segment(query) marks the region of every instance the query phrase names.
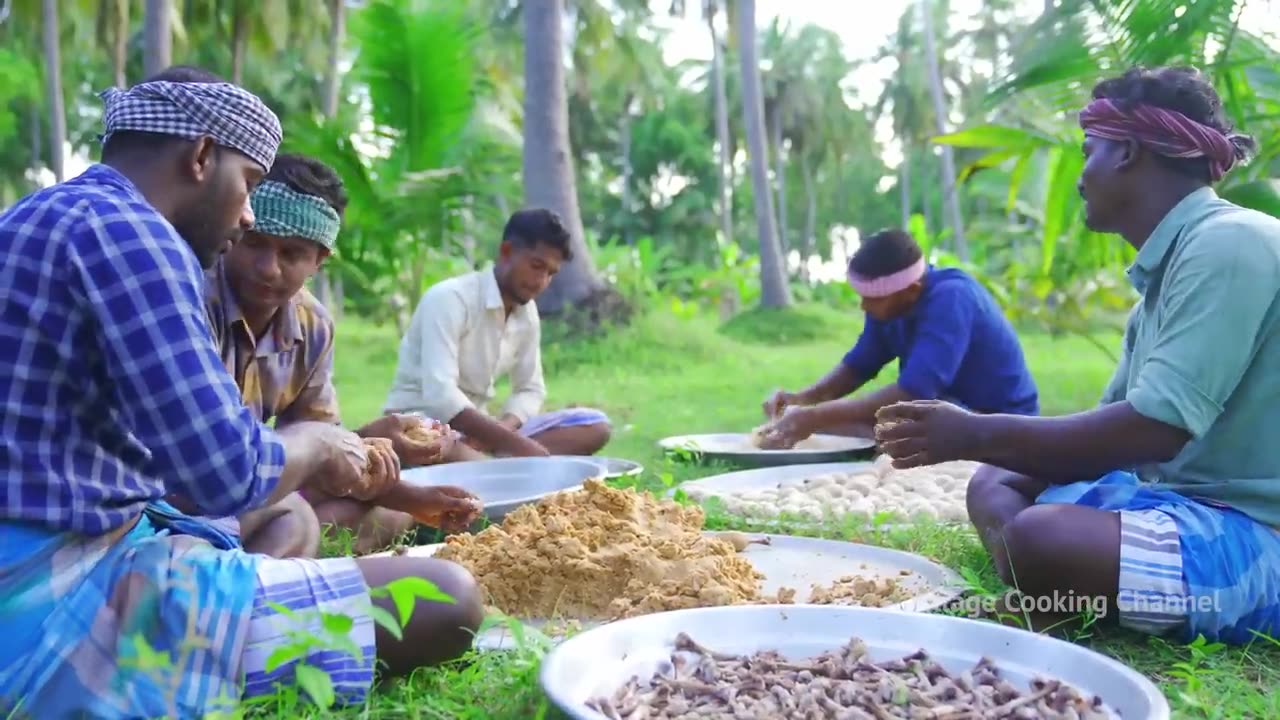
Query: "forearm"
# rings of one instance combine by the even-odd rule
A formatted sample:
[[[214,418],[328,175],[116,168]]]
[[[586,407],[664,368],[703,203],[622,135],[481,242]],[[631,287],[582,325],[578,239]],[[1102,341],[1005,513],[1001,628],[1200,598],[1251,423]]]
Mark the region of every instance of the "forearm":
[[[841,363],[811,386],[798,393],[804,404],[813,405],[838,399],[843,398],[861,387],[866,382],[856,372],[843,363]]]
[[[450,425],[468,437],[477,441],[485,448],[508,450],[518,446],[523,438],[519,434],[500,422],[493,419],[473,408],[466,408],[450,421]]]
[[[1191,436],[1186,431],[1146,417],[1136,412],[1128,402],[1118,402],[1077,414],[1055,417],[1004,415],[979,415],[974,417],[980,439],[978,457],[968,458],[1055,483],[1062,483],[1093,479],[1116,469],[1129,469],[1142,464],[1168,461],[1175,457]]]
[[[418,488],[401,481],[393,485],[384,493],[376,498],[373,502],[376,505],[390,510],[412,514],[421,507],[421,500],[416,501],[418,497]]]
[[[291,493],[297,491],[309,480],[323,471],[325,459],[325,448],[314,432],[317,427],[327,424],[319,422],[297,422],[280,429],[278,433],[285,446],[286,460],[284,470],[276,487],[265,502],[264,506],[278,502]]]
[[[874,425],[876,412],[882,407],[898,402],[903,402],[916,399],[894,383],[859,397],[833,400],[821,403],[811,408],[816,426],[821,429],[853,424]]]

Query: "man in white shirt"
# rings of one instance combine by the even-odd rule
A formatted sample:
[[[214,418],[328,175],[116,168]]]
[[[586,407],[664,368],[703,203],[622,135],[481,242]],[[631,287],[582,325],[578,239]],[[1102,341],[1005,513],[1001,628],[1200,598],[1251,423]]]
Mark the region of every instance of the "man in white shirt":
[[[512,456],[591,455],[605,446],[611,434],[610,422],[604,412],[584,407],[542,413],[546,395],[540,356],[540,320],[534,301],[548,286],[562,264],[572,259],[567,230],[556,213],[545,209],[524,209],[513,214],[506,225],[495,266],[445,280],[431,287],[422,297],[400,346],[398,365],[385,410],[394,413],[416,412],[450,423],[474,449],[490,454]],[[487,411],[496,394],[495,382],[509,373],[512,391],[496,419]]]

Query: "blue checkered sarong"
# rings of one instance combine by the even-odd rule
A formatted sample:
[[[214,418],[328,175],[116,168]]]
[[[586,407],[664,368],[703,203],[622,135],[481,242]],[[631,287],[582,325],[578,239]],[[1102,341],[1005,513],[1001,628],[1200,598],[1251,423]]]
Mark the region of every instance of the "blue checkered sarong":
[[[1255,633],[1270,636],[1280,635],[1280,533],[1227,506],[1179,494],[1140,481],[1132,472],[1114,471],[1097,480],[1049,487],[1036,502],[1073,504],[1122,513],[1122,530],[1120,593],[1117,603],[1122,623],[1140,629],[1177,629],[1187,643],[1202,635],[1208,640],[1244,644],[1258,638]]]
[[[299,660],[328,674],[340,703],[362,703],[372,683],[376,658],[369,590],[353,558],[279,559],[216,547],[227,539],[166,505],[142,516],[134,527],[90,539],[25,523],[0,522],[0,626],[6,633],[0,647],[0,718],[206,718],[236,711],[243,699],[273,694],[279,685],[292,685]],[[268,671],[268,661],[281,646],[298,643],[300,637],[321,639],[296,658]],[[345,615],[353,620],[345,644],[326,641],[324,615]]]

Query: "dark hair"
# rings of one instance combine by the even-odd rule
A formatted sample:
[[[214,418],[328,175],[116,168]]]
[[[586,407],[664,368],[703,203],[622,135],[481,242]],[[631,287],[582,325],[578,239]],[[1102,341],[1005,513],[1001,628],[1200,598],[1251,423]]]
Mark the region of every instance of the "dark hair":
[[[512,214],[504,228],[502,239],[520,248],[532,248],[539,244],[545,244],[555,248],[561,252],[566,262],[572,260],[572,253],[570,245],[570,236],[559,215],[550,209],[540,208],[520,209]]]
[[[919,260],[923,255],[922,249],[909,233],[896,229],[886,229],[877,232],[864,239],[849,260],[849,270],[859,275],[870,278],[880,278],[905,269]]]
[[[128,130],[115,132],[103,145],[102,150],[103,161],[135,151],[153,153],[171,144],[189,142],[185,139],[160,133],[145,132]],[[151,82],[196,83],[219,83],[227,82],[217,75],[201,68],[187,65],[175,65],[158,72],[138,83],[139,85]]]
[[[296,154],[279,154],[276,158],[272,167],[264,179],[280,182],[299,193],[318,197],[327,203],[342,217],[349,201],[342,180],[332,168],[319,160]]]
[[[1128,111],[1138,104],[1147,104],[1178,112],[1192,120],[1232,137],[1237,161],[1245,161],[1256,149],[1255,139],[1245,135],[1233,135],[1234,128],[1223,109],[1219,95],[1198,69],[1188,66],[1166,67],[1151,69],[1138,66],[1130,69],[1122,76],[1102,81],[1095,86],[1092,93],[1093,99],[1109,99],[1123,110]],[[1179,159],[1156,154],[1159,161],[1172,170],[1206,182],[1211,182],[1208,159],[1192,158]]]

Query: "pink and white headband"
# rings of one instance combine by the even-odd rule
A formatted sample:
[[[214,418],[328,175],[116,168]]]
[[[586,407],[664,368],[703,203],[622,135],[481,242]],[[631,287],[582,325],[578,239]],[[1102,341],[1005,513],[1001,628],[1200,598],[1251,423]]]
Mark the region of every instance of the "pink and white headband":
[[[877,278],[870,278],[857,274],[851,268],[848,273],[848,282],[861,297],[878,298],[885,297],[904,290],[920,280],[925,275],[926,265],[924,256],[905,269]]]

